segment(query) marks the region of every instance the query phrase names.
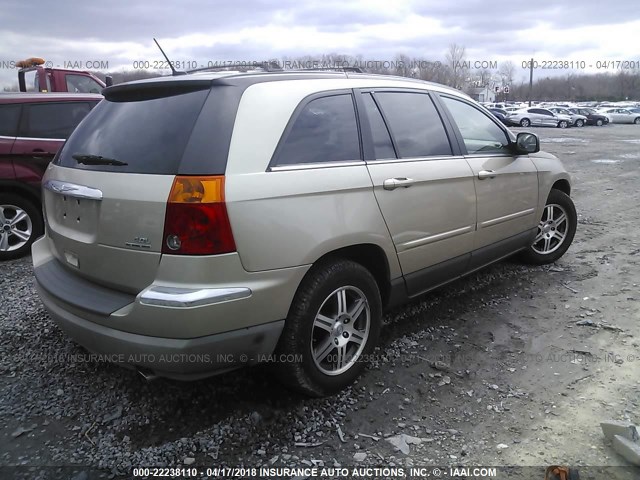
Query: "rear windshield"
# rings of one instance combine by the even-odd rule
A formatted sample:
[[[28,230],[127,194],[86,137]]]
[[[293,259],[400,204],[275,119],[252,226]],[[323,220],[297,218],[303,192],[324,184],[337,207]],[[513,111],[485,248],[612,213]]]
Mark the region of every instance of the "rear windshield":
[[[181,161],[195,124],[210,91],[206,89],[156,98],[125,97],[120,101],[111,101],[106,99],[99,103],[69,138],[54,163],[61,166],[89,170],[152,174],[179,174]],[[118,165],[101,164],[89,165],[77,162],[73,155],[99,156],[117,161]]]

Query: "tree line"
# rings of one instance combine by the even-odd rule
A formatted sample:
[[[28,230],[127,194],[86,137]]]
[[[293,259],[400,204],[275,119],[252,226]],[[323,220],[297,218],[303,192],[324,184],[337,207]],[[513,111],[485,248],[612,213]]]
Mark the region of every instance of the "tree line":
[[[524,101],[529,100],[529,70],[516,65],[510,61],[502,62],[494,68],[469,68],[474,62],[468,61],[465,47],[454,43],[449,46],[444,59],[439,60],[425,57],[410,57],[401,53],[391,60],[385,61],[371,59],[361,55],[356,56],[334,53],[270,59],[266,64],[272,68],[291,68],[313,66],[320,68],[345,67],[358,68],[367,73],[395,75],[440,83],[470,93],[476,88],[486,87],[494,91],[498,88],[497,100],[505,100]],[[534,70],[534,79],[531,91],[531,100],[540,101],[607,101],[640,100],[640,69],[628,70],[621,70],[602,73],[580,73],[573,70],[566,74],[550,76],[543,70]],[[146,70],[124,70],[108,73],[112,77],[115,84],[135,80],[160,76],[162,72]],[[17,83],[10,87],[5,87],[4,91],[17,91]],[[105,72],[92,72],[104,80]],[[508,95],[504,93],[505,85],[509,87]],[[240,66],[240,70],[252,68]],[[486,62],[494,65],[498,62]]]

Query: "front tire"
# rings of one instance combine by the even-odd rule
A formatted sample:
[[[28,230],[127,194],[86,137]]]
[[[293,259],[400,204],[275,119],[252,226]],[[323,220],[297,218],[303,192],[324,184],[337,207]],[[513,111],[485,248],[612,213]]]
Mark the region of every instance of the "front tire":
[[[379,288],[372,274],[360,264],[347,260],[339,260],[314,266],[303,280],[292,302],[277,348],[278,357],[287,361],[276,364],[276,374],[282,383],[309,396],[319,397],[332,394],[351,384],[361,373],[365,366],[365,361],[377,344],[382,320],[382,308]]]
[[[33,242],[42,235],[43,229],[43,223],[41,211],[30,201],[21,196],[14,194],[0,194],[0,261],[12,259],[20,257],[29,253]]]
[[[605,122],[601,119],[597,119],[596,122],[596,126],[602,126],[604,123]]]
[[[575,126],[578,127],[583,127],[584,125],[584,121],[582,119],[578,119],[577,121],[576,119]]]
[[[530,126],[531,125],[530,120],[525,118],[520,121],[520,126],[525,128]]]
[[[558,123],[558,127],[563,129],[568,127],[568,122],[566,121],[561,121]]]
[[[568,249],[575,235],[577,224],[577,214],[573,201],[567,194],[556,189],[552,189],[548,198],[540,220],[534,241],[521,255],[522,260],[527,263],[535,265],[542,265],[552,263],[559,259]]]
[[[639,125],[640,125],[640,117],[638,117],[634,120],[634,124]]]

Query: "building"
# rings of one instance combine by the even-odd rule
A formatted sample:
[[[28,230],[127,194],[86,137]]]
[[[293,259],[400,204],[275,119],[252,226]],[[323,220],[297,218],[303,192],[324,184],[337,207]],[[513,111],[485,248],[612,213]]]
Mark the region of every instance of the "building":
[[[485,102],[494,103],[496,99],[496,95],[495,91],[487,86],[483,87],[478,87],[470,88],[468,93],[470,97],[479,102]]]

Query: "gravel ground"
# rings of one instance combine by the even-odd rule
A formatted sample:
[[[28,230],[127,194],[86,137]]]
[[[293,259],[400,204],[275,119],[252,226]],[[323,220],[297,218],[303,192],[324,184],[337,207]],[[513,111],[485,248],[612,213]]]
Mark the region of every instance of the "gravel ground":
[[[603,442],[598,422],[610,418],[640,423],[638,412],[639,392],[640,246],[640,126],[615,125],[568,129],[537,129],[544,149],[561,157],[574,179],[574,197],[580,217],[574,245],[555,266],[530,268],[508,260],[443,288],[387,315],[376,359],[354,386],[329,399],[307,399],[286,391],[270,378],[266,367],[256,367],[193,383],[158,380],[146,384],[136,373],[95,360],[65,337],[45,312],[35,292],[30,257],[3,263],[0,281],[0,478],[128,478],[135,466],[218,466],[273,467],[438,466],[521,465],[532,467],[524,473],[513,472],[501,478],[542,478],[545,465],[566,463],[581,469],[582,478],[604,478],[597,467],[619,466],[605,471],[608,478],[639,478],[639,474]]]

